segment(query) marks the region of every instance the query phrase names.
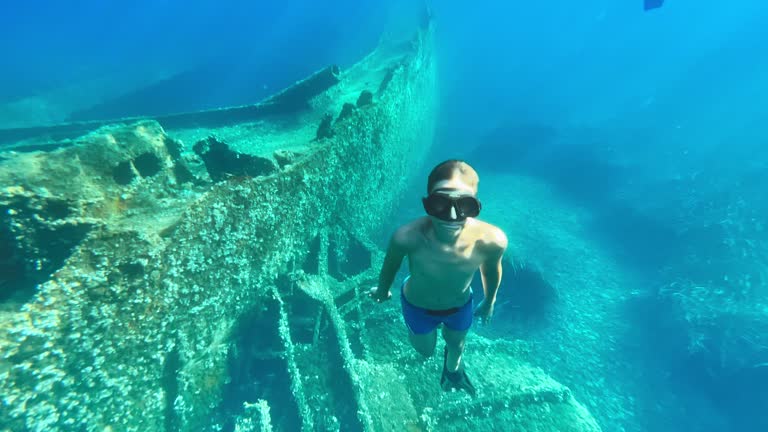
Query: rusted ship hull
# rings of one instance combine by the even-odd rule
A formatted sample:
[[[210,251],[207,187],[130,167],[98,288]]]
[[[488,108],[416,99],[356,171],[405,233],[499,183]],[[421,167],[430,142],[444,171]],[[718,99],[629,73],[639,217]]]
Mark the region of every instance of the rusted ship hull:
[[[0,206],[6,215],[8,259],[20,268],[6,285],[8,307],[0,318],[0,386],[4,400],[0,427],[9,430],[111,430],[115,431],[286,430],[454,430],[515,424],[540,430],[594,431],[600,429],[567,390],[537,369],[516,360],[515,344],[477,340],[474,356],[467,357],[477,370],[496,370],[495,375],[477,379],[482,395],[477,401],[438,390],[439,364],[417,362],[409,348],[395,306],[374,309],[366,302],[365,289],[373,284],[382,256],[371,238],[383,227],[408,179],[419,169],[432,141],[436,98],[431,26],[426,26],[410,42],[381,48],[347,71],[330,70],[331,82],[319,91],[305,81],[261,105],[232,111],[127,121],[90,131],[60,129],[62,142],[29,134],[0,160]]]

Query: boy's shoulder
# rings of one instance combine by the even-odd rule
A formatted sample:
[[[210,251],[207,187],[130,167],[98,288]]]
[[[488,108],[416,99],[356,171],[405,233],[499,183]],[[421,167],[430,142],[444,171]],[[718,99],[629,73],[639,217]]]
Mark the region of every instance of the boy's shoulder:
[[[404,245],[408,245],[415,241],[418,241],[423,238],[425,228],[428,221],[428,217],[421,217],[401,225],[393,232],[393,240],[399,244]]]
[[[483,243],[501,248],[502,249],[506,249],[508,242],[507,236],[501,228],[497,226],[481,220],[475,219],[476,228],[477,232],[477,236]]]

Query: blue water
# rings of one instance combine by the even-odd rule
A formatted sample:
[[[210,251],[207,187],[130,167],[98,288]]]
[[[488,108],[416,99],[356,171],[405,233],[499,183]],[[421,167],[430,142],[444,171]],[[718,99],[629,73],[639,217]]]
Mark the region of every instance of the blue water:
[[[531,177],[549,186],[564,204],[586,209],[595,217],[585,231],[596,248],[606,251],[643,286],[626,298],[622,320],[631,327],[615,348],[645,379],[647,392],[633,395],[638,411],[626,431],[670,431],[743,432],[768,430],[768,237],[765,217],[768,210],[768,4],[761,1],[667,0],[662,8],[644,12],[641,0],[616,0],[527,2],[449,0],[431,2],[436,22],[441,102],[432,161],[460,155],[474,165],[483,179],[509,174]],[[177,112],[254,102],[328,64],[350,65],[375,46],[383,32],[402,32],[419,12],[409,1],[231,1],[226,3],[141,0],[122,4],[95,0],[65,1],[5,2],[0,9],[0,128],[66,121]],[[529,314],[505,337],[526,339],[530,332],[546,332],[547,303],[556,301],[544,275],[533,272],[504,282],[499,301],[513,301]],[[578,379],[548,371],[569,386],[580,387]],[[514,281],[531,288],[530,294],[512,294]],[[598,411],[592,412],[604,424],[611,424],[611,413]],[[502,207],[506,204],[487,196],[483,205]],[[636,388],[635,377],[627,376],[627,388]]]

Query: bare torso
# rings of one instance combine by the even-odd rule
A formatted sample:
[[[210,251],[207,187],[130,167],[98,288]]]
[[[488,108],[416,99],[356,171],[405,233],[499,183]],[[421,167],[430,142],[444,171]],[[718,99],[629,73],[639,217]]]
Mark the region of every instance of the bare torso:
[[[454,244],[441,243],[435,237],[428,216],[416,220],[402,227],[400,233],[407,251],[410,273],[410,277],[404,289],[404,295],[407,301],[416,306],[428,309],[448,309],[464,305],[470,298],[470,283],[475,273],[486,258],[488,249],[499,229],[489,224],[476,219],[469,218]]]

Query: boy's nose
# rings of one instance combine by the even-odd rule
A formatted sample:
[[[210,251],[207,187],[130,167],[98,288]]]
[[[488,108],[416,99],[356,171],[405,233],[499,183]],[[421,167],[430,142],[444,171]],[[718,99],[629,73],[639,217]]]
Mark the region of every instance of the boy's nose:
[[[452,205],[451,208],[451,219],[457,219],[457,216],[456,207]]]

